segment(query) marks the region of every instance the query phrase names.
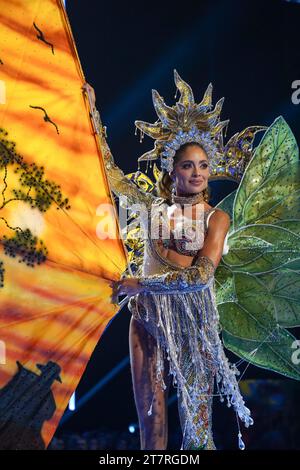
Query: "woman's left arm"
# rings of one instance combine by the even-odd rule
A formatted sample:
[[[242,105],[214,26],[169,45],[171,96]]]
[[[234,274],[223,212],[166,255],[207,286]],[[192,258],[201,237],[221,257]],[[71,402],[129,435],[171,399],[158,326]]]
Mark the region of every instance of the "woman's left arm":
[[[198,257],[205,256],[209,257],[212,261],[216,269],[223,255],[224,243],[230,227],[230,217],[227,212],[221,210],[217,210],[211,215],[206,238],[205,238],[202,249],[198,253],[196,259],[195,264],[197,264]]]

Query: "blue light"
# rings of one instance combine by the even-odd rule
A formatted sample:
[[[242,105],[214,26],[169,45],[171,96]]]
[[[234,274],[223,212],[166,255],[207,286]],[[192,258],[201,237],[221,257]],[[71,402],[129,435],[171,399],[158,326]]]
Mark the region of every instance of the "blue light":
[[[136,425],[130,425],[129,424],[128,429],[130,433],[134,433],[136,429],[135,426]]]

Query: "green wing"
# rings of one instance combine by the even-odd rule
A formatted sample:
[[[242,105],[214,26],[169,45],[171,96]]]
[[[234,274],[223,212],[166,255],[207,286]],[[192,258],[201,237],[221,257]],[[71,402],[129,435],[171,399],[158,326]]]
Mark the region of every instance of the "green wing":
[[[224,345],[240,357],[260,367],[266,368],[300,381],[300,368],[293,353],[297,345],[296,338],[286,329],[300,326],[300,168],[298,146],[291,130],[281,115],[274,122],[265,133],[245,171],[238,189],[231,193],[217,206],[230,214],[232,223],[228,238],[229,250],[228,254],[223,256],[215,274],[217,302]]]

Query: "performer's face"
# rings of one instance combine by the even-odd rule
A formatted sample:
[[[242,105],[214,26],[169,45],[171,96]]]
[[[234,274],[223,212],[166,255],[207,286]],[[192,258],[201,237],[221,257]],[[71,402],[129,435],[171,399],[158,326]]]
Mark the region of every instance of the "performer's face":
[[[196,145],[188,145],[180,155],[179,160],[174,164],[173,179],[175,176],[177,195],[192,194],[198,193],[204,190],[208,186],[209,170],[208,160],[206,152],[203,149]]]

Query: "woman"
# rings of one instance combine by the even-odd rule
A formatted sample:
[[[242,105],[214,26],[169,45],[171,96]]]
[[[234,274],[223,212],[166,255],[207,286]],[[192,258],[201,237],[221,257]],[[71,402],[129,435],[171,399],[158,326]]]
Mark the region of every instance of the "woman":
[[[201,121],[202,130],[198,132],[190,125],[191,132],[181,126],[181,134],[176,134],[176,141],[169,158],[156,146],[161,156],[162,170],[155,195],[143,191],[130,181],[116,165],[103,135],[101,141],[106,169],[112,191],[117,195],[126,195],[128,204],[142,204],[146,209],[141,216],[141,223],[145,236],[142,276],[125,278],[111,284],[116,293],[130,296],[129,308],[132,313],[129,332],[130,356],[134,394],[140,426],[141,449],[166,449],[168,433],[167,404],[168,393],[172,375],[174,384],[177,388],[179,415],[183,434],[182,449],[215,449],[212,432],[212,401],[215,377],[221,401],[227,396],[228,406],[233,405],[238,416],[249,426],[253,421],[240,393],[235,375],[239,372],[227,361],[219,335],[219,318],[214,295],[214,273],[226,248],[225,243],[230,224],[230,217],[225,211],[212,208],[208,203],[208,179],[214,162],[212,150],[216,149],[217,139],[209,139],[208,132],[212,134],[217,123],[218,129],[217,137],[224,126],[212,119],[209,113],[207,123]],[[175,72],[175,82],[181,93],[182,106],[185,96],[182,86],[188,87]],[[204,114],[209,106],[206,99],[211,90],[207,90],[200,107],[200,114]],[[221,109],[219,101],[216,107],[217,115]],[[239,431],[240,449],[244,447]],[[143,123],[137,120],[136,125],[144,128]],[[178,118],[176,132],[181,125]],[[166,120],[162,131],[165,136]],[[93,94],[93,90],[87,85],[89,92]]]
[[[174,263],[183,268],[195,265],[195,260],[201,256],[207,256],[213,263],[212,269],[216,268],[222,256],[224,241],[230,225],[230,219],[226,212],[219,210],[213,211],[204,198],[207,193],[209,170],[207,155],[199,144],[188,143],[183,145],[176,154],[174,158],[175,167],[172,175],[176,185],[176,196],[188,197],[201,194],[198,202],[191,203],[195,214],[197,204],[203,205],[206,217],[211,215],[204,243],[202,248],[189,253],[175,243],[169,247],[164,245],[162,241],[158,240],[157,247],[159,254],[170,262],[168,268],[172,271]],[[167,391],[155,386],[155,354],[156,342],[155,337],[148,333],[144,326],[132,316],[130,326],[130,349],[132,373],[135,397],[139,417],[142,448],[147,449],[166,449],[168,432],[167,425],[167,397],[170,384],[168,361],[164,362],[164,381],[167,385]],[[133,295],[140,292],[147,292],[147,287],[143,287],[138,278],[124,279],[119,282],[121,294]],[[207,402],[204,409],[205,419],[202,430],[207,429],[211,424],[211,399],[207,395]],[[145,408],[148,404],[154,389],[152,414],[148,416]],[[210,449],[214,448],[211,430],[209,428],[209,440],[206,448]],[[184,416],[179,406],[179,413],[182,427],[184,431]],[[171,226],[176,228],[176,222],[173,218],[169,220]],[[176,213],[178,202],[176,202],[174,210],[170,214]],[[210,383],[211,389],[210,393],[213,394],[211,378]],[[200,409],[196,416],[200,420]],[[181,223],[178,217],[177,224]],[[182,402],[178,400],[178,405]]]
[[[176,185],[176,196],[182,196],[188,199],[195,195],[199,196],[192,205],[195,215],[197,205],[203,205],[206,217],[211,215],[203,247],[190,253],[174,243],[169,247],[164,245],[161,239],[157,239],[157,252],[168,261],[170,271],[177,265],[183,268],[195,265],[195,260],[201,256],[208,258],[208,263],[212,262],[212,272],[217,266],[223,254],[224,241],[230,225],[230,219],[227,213],[220,210],[213,211],[204,198],[208,185],[209,167],[206,153],[199,144],[188,143],[178,151],[174,159],[175,167],[172,175]],[[142,449],[166,449],[168,433],[167,408],[167,403],[170,381],[168,361],[164,358],[164,381],[168,390],[155,386],[155,371],[157,342],[154,335],[148,332],[139,318],[131,317],[129,334],[131,366],[135,400],[139,419]],[[127,278],[118,282],[118,293],[132,296],[141,292],[147,292],[147,287],[143,286],[139,278]],[[211,401],[208,396],[205,413],[205,422],[203,426],[203,430],[211,426]],[[177,210],[178,202],[169,207],[174,211],[169,211],[171,227],[176,228],[176,220],[174,216]],[[207,448],[214,448],[211,430],[209,430],[209,440]],[[181,420],[182,429],[184,429],[184,417],[179,406],[179,415]],[[152,402],[152,414],[148,416],[148,409]],[[133,302],[129,305],[134,313]],[[159,269],[155,268],[152,273],[157,273]],[[177,226],[180,222],[180,217],[177,217]],[[179,405],[182,401],[178,400]]]

